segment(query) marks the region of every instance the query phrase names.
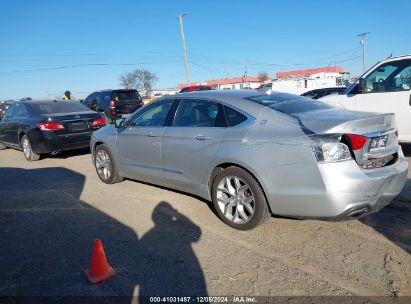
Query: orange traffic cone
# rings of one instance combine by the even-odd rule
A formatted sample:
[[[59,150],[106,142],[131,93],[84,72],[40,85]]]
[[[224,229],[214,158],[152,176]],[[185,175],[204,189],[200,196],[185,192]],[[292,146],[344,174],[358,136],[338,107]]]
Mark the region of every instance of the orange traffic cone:
[[[93,284],[101,282],[110,278],[116,274],[115,270],[108,264],[104,251],[101,240],[96,238],[93,243],[93,247],[91,261],[90,268],[84,271],[89,281]]]

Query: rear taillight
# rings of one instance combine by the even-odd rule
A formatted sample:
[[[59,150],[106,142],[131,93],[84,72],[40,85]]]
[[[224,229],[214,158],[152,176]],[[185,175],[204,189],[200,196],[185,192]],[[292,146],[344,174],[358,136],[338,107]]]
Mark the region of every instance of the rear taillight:
[[[363,136],[355,134],[344,134],[348,142],[349,147],[353,150],[353,151],[358,150],[363,148],[367,140],[367,138]]]
[[[399,132],[397,131],[399,130],[395,131],[395,135],[398,137]]]
[[[109,108],[112,110],[115,110],[115,101],[113,100],[111,101],[110,102]]]
[[[45,122],[41,123],[37,123],[38,128],[43,131],[49,131],[64,130],[65,128],[63,124],[62,123],[52,122]]]
[[[348,147],[344,143],[338,142],[322,142],[311,145],[312,150],[318,162],[336,162],[343,161],[351,159],[351,155]]]
[[[103,118],[94,119],[91,124],[93,128],[94,127],[100,127],[105,125],[106,123],[105,118],[101,117]]]

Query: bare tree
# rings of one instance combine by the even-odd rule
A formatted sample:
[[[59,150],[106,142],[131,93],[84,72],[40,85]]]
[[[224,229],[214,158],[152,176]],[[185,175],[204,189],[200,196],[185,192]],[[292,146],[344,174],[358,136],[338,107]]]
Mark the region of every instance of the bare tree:
[[[268,73],[265,71],[261,71],[260,73],[259,71],[258,77],[260,81],[260,82],[264,82],[269,79]]]
[[[119,79],[120,81],[120,85],[126,88],[131,88],[136,89],[141,92],[142,90],[147,96],[152,89],[154,84],[159,80],[155,73],[142,69],[137,69],[135,70],[121,75]]]
[[[120,85],[125,88],[127,89],[131,89],[136,87],[136,78],[133,72],[129,72],[121,75],[119,79],[120,81]]]

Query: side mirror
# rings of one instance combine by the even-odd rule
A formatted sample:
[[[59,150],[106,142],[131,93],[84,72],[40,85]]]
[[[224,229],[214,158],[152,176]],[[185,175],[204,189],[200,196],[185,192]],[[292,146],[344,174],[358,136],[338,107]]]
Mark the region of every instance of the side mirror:
[[[358,88],[358,92],[360,93],[364,93],[364,84],[365,86],[364,78],[359,78]]]
[[[114,120],[114,126],[117,128],[125,128],[127,127],[124,122],[125,122],[125,119],[123,118],[118,118]]]

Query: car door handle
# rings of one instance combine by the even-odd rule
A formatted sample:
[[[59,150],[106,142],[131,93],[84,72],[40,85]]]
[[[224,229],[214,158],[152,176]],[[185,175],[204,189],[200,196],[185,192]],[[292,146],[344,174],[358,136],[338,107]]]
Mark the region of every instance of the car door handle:
[[[210,137],[205,135],[196,135],[194,138],[197,140],[205,141],[210,140]]]
[[[410,93],[409,102],[410,107],[411,105],[411,95]]]
[[[146,135],[149,137],[157,137],[160,135],[157,133],[151,132]]]

